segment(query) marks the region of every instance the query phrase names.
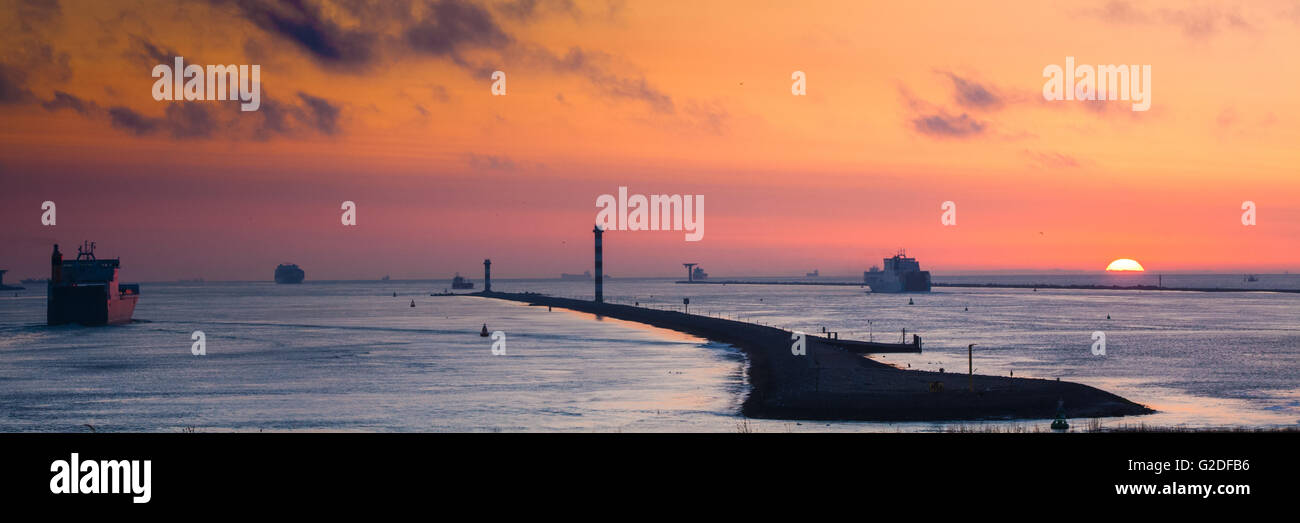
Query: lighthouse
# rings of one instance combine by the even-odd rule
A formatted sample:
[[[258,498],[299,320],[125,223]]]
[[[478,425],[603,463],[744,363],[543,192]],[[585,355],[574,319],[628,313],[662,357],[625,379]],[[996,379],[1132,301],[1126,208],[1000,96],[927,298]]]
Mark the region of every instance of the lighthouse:
[[[485,259],[483,263],[484,267],[484,291],[482,292],[488,293],[492,292],[491,290],[490,269],[491,263],[490,259]]]
[[[593,228],[594,238],[594,252],[595,258],[594,262],[595,302],[599,303],[603,303],[603,266],[602,253],[603,231],[598,224]]]

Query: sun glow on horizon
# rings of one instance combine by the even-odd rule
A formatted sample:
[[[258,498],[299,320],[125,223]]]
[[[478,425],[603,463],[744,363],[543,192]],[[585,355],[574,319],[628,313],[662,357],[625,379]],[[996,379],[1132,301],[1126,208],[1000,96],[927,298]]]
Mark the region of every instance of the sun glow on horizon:
[[[1144,267],[1136,261],[1131,259],[1118,259],[1111,262],[1106,269],[1107,272],[1141,272],[1145,271]]]

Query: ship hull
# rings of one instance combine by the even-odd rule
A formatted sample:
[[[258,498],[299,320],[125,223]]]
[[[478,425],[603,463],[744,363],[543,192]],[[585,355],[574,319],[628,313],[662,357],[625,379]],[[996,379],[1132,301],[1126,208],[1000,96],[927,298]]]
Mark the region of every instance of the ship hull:
[[[134,309],[138,300],[138,296],[130,296],[108,302],[107,324],[111,325],[126,324],[131,322]]]
[[[50,287],[47,304],[47,325],[57,325],[74,323],[91,326],[124,324],[130,323],[139,295],[135,294],[109,299],[106,286],[95,285]]]
[[[868,272],[864,282],[874,293],[931,292],[931,280],[929,271],[917,271],[894,274],[884,274],[876,275]]]
[[[303,282],[305,278],[305,271],[299,268],[295,265],[281,265],[276,268],[274,275],[275,284],[299,284]]]

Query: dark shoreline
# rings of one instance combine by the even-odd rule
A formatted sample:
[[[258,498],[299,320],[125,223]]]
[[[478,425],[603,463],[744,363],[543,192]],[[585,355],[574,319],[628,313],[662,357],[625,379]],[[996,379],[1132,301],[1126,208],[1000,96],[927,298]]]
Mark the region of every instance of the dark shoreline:
[[[1115,285],[1073,284],[1066,285],[1056,284],[1008,284],[986,283],[932,283],[931,287],[970,288],[1048,289],[1087,290],[1122,290],[1155,291],[1212,292],[1261,292],[1284,293],[1300,293],[1300,289],[1260,289],[1215,287],[1211,288],[1169,287],[1142,285],[1125,286]],[[864,282],[843,282],[763,281],[726,280],[724,281],[676,281],[677,284],[728,285],[796,285],[819,286],[848,286],[867,287]]]
[[[796,356],[791,353],[791,332],[778,328],[707,316],[527,293],[476,293],[466,295],[526,303],[535,306],[557,307],[679,331],[737,347],[748,356],[751,391],[741,409],[746,417],[772,419],[885,421],[939,421],[1021,419],[1049,419],[1055,417],[1058,401],[1063,401],[1066,415],[1073,418],[1122,416],[1148,414],[1156,411],[1107,392],[1077,383],[1042,379],[944,373],[900,369],[839,348],[820,337],[806,334],[807,355]]]

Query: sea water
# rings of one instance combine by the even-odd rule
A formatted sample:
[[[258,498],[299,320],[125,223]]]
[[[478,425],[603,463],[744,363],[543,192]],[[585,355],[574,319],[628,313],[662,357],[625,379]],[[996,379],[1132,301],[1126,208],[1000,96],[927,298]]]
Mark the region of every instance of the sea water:
[[[970,427],[965,423],[886,423],[747,420],[738,414],[748,390],[745,356],[732,347],[661,329],[573,312],[468,296],[429,296],[449,286],[446,281],[307,282],[298,286],[256,282],[145,283],[133,324],[107,327],[44,326],[44,287],[7,293],[0,297],[0,431],[317,431],[757,431],[943,431]],[[606,301],[680,310],[688,296],[690,312],[736,318],[812,333],[835,331],[842,338],[900,341],[905,331],[923,336],[924,353],[880,356],[876,359],[905,368],[966,373],[968,344],[974,343],[975,373],[1069,380],[1095,386],[1160,410],[1156,415],[1100,420],[1104,427],[1144,424],[1171,427],[1284,427],[1300,422],[1300,294],[944,288],[918,294],[871,294],[857,286],[681,285],[670,279],[618,279],[605,282]],[[592,283],[554,280],[497,280],[493,290],[590,298]],[[1046,430],[1044,420],[985,421],[996,430]],[[479,336],[483,325],[505,334],[505,355],[492,354],[493,338]],[[203,331],[206,355],[192,355],[193,332]],[[1095,355],[1093,332],[1106,334],[1106,355]],[[1297,284],[1294,276],[1275,275],[1274,289]],[[1229,286],[1230,277],[1203,277]]]

